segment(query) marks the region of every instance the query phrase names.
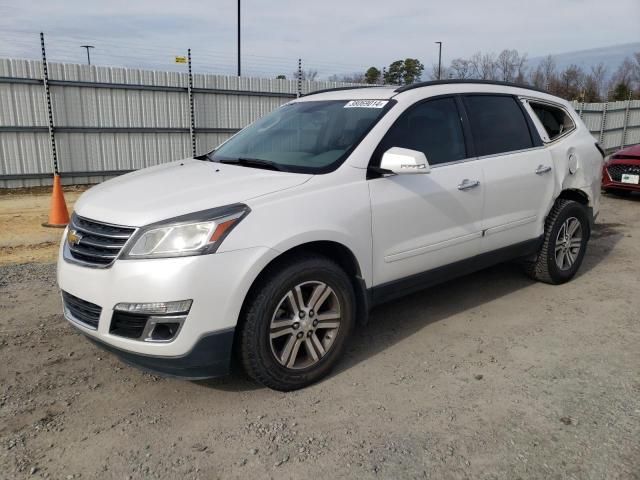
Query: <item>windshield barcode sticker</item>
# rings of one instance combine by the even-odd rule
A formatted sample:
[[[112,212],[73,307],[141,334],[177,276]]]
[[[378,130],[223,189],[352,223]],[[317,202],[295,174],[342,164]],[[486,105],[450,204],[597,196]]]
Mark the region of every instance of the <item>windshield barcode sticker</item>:
[[[384,107],[388,102],[388,100],[353,100],[345,104],[344,108],[376,108],[380,109]]]

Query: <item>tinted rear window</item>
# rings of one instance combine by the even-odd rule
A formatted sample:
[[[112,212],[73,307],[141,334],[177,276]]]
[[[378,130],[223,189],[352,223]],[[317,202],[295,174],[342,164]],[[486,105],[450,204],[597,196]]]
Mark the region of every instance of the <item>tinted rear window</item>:
[[[523,113],[515,98],[508,96],[478,95],[469,95],[464,98],[468,116],[470,123],[477,155],[480,156],[497,154],[531,148],[533,144],[527,123]]]

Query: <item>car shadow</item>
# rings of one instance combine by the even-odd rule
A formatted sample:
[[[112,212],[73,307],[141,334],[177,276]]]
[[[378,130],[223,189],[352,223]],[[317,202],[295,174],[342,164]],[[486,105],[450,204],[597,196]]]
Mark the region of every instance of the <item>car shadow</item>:
[[[359,335],[354,337],[346,357],[334,371],[334,375],[339,373],[373,357],[430,325],[434,323],[446,320],[462,312],[475,310],[485,304],[530,286],[535,282],[523,274],[521,266],[513,262],[498,265],[421,291],[377,307],[370,312],[369,322]]]
[[[506,262],[444,283],[415,293],[375,308],[370,313],[368,325],[359,328],[359,334],[352,336],[346,355],[338,364],[330,376],[335,376],[354,366],[375,356],[433,323],[445,320],[462,312],[476,309],[487,303],[512,294],[517,291],[532,286],[536,282],[525,275],[517,262]],[[617,223],[604,223],[595,225],[586,255],[576,278],[589,273],[609,255],[624,234],[625,225]],[[250,391],[264,388],[251,380],[236,365],[231,376],[219,379],[205,380],[193,382],[202,386],[227,391]]]
[[[587,248],[587,252],[581,266],[575,277],[578,278],[588,273],[594,268],[612,252],[620,240],[625,236],[626,224],[620,223],[596,223],[591,233],[591,238]]]
[[[630,191],[628,195],[615,195],[617,194],[603,192],[603,193],[607,198],[612,199],[619,201],[623,201],[640,202],[640,192],[636,191]]]

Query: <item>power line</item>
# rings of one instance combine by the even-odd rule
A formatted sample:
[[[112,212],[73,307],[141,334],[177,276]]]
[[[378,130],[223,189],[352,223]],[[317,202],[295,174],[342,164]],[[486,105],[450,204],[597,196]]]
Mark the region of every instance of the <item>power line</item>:
[[[156,47],[137,41],[121,41],[111,38],[103,41],[99,38],[92,38],[93,45],[81,44],[87,51],[87,62],[107,66],[133,67],[165,70],[170,71],[181,71],[182,67],[177,66],[173,61],[175,55],[187,49],[174,46],[170,48]],[[253,76],[263,75],[270,76],[281,74],[292,76],[296,66],[296,59],[292,58],[254,54],[243,54],[243,71]],[[193,62],[195,70],[210,73],[231,74],[237,66],[233,52],[205,49],[201,51],[193,51]],[[51,35],[47,37],[48,52],[50,61],[61,63],[81,63],[78,54],[78,44],[87,38],[69,34],[59,36]],[[37,42],[31,42],[27,37],[34,33],[20,29],[9,29],[3,33],[20,33],[20,36],[13,36],[11,42],[11,52],[4,53],[8,49],[0,47],[0,56],[8,56],[14,58],[38,58]],[[307,70],[316,70],[322,75],[345,74],[367,70],[367,66],[319,59],[303,58]],[[88,50],[97,46],[99,54],[92,59]]]

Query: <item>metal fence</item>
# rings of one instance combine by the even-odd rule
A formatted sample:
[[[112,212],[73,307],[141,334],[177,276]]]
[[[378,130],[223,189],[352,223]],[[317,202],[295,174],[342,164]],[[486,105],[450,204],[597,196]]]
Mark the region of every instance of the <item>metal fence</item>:
[[[302,93],[345,85],[333,82],[264,79],[194,73],[190,97],[188,73],[167,72],[73,64],[48,63],[48,72],[53,126],[59,169],[64,183],[97,183],[113,175],[191,156],[193,137],[196,153],[203,153],[212,149],[244,126]],[[34,60],[0,59],[0,188],[49,185],[53,171],[47,102],[43,80],[42,62]],[[609,150],[640,142],[640,101],[574,105],[597,140]]]
[[[58,164],[63,182],[79,184],[99,182],[110,176],[187,157],[192,156],[189,73],[150,71],[124,68],[48,63],[48,75]],[[53,170],[42,63],[35,60],[0,59],[0,188],[45,185],[50,184]],[[193,127],[196,153],[208,152],[243,127],[298,95],[321,89],[349,85],[335,82],[267,79],[201,74],[193,74]]]
[[[640,100],[634,100],[630,98],[624,101],[616,101],[600,103],[585,103],[573,102],[574,107],[594,137],[608,153],[624,146],[640,144]]]

